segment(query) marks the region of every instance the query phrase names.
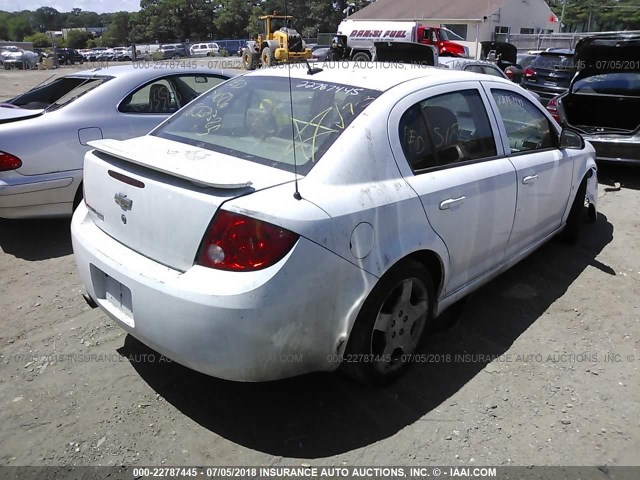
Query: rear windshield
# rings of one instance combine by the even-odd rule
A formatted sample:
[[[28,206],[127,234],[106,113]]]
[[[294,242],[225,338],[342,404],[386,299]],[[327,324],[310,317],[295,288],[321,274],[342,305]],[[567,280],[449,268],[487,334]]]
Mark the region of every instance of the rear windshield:
[[[640,97],[640,72],[621,72],[617,73],[609,73],[587,77],[576,81],[573,87],[573,93],[580,94],[596,94]]]
[[[298,174],[307,174],[348,125],[382,92],[347,85],[298,79],[291,79],[280,77],[254,76],[233,79],[208,92],[172,117],[151,134],[275,167],[283,170],[294,171],[294,150]]]
[[[97,87],[112,77],[63,77],[55,80],[45,85],[38,87],[15,98],[11,103],[26,109],[46,109],[53,110],[60,108],[69,104],[89,91]]]
[[[545,53],[537,56],[533,61],[531,65],[534,68],[539,68],[553,70],[551,69],[571,70],[575,69],[574,60],[574,55],[564,54]]]

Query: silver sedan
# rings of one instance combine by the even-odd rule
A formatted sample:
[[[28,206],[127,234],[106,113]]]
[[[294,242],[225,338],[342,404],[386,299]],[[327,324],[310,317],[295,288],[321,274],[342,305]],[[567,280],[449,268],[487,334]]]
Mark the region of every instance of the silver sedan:
[[[69,216],[82,197],[82,168],[84,155],[90,148],[87,142],[104,138],[124,139],[145,134],[197,96],[234,75],[233,72],[200,67],[194,62],[186,62],[177,68],[141,68],[137,65],[110,67],[79,72],[58,78],[47,84],[36,88],[0,105],[0,218],[24,218]]]

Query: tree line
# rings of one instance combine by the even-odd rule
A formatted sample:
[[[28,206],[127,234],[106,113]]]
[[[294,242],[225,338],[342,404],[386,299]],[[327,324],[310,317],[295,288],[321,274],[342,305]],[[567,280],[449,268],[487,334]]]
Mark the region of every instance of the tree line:
[[[140,12],[120,12],[99,14],[75,8],[69,12],[59,12],[51,7],[41,7],[34,11],[6,12],[0,10],[0,40],[19,41],[33,41],[35,46],[50,46],[52,41],[43,32],[78,27],[103,27],[107,30],[97,39],[87,32],[74,31],[67,35],[66,46],[77,48],[100,46],[127,45],[133,43],[161,43],[230,38],[247,38],[257,32],[257,21],[259,16],[270,13],[293,15],[295,28],[305,37],[314,38],[319,33],[333,33],[348,9],[354,11],[369,4],[371,0],[289,0],[286,4],[281,0],[140,0]],[[562,19],[565,32],[640,29],[640,11],[639,0],[547,0],[555,14]]]

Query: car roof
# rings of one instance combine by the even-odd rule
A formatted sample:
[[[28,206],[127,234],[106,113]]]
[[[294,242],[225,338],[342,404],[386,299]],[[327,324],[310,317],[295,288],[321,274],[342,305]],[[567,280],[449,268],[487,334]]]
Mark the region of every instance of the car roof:
[[[281,65],[249,73],[248,76],[266,76],[289,77],[305,80],[311,83],[315,81],[350,85],[356,87],[384,91],[411,80],[419,78],[425,80],[426,86],[435,85],[457,81],[486,80],[486,75],[469,72],[427,66],[407,64],[395,64],[388,62],[324,62],[312,64],[323,68],[321,72],[309,76],[307,66],[303,64]],[[496,81],[512,82],[496,76]]]
[[[80,76],[84,77],[105,76],[116,78],[129,78],[133,80],[137,78],[143,79],[148,78],[153,78],[157,76],[164,76],[164,74],[185,74],[189,73],[196,74],[204,74],[208,73],[219,74],[230,76],[235,76],[237,72],[227,69],[212,69],[205,66],[193,68],[189,66],[166,69],[141,68],[136,65],[121,65],[119,66],[109,66],[105,68],[95,68],[65,75],[67,77],[76,77]]]
[[[468,58],[452,57],[439,57],[438,61],[440,64],[451,65],[451,64],[456,65],[470,64],[479,65],[487,65],[492,66],[498,68],[494,63],[484,60],[480,60]]]
[[[548,55],[574,55],[574,50],[568,49],[563,49],[560,48],[556,49],[550,49],[539,53],[539,55],[547,56]]]

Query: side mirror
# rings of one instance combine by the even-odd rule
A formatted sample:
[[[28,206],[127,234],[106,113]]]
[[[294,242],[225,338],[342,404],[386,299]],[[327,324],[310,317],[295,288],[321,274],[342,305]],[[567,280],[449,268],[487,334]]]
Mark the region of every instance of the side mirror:
[[[560,149],[583,149],[585,146],[585,142],[581,135],[577,132],[573,130],[567,128],[563,128],[560,137]]]

